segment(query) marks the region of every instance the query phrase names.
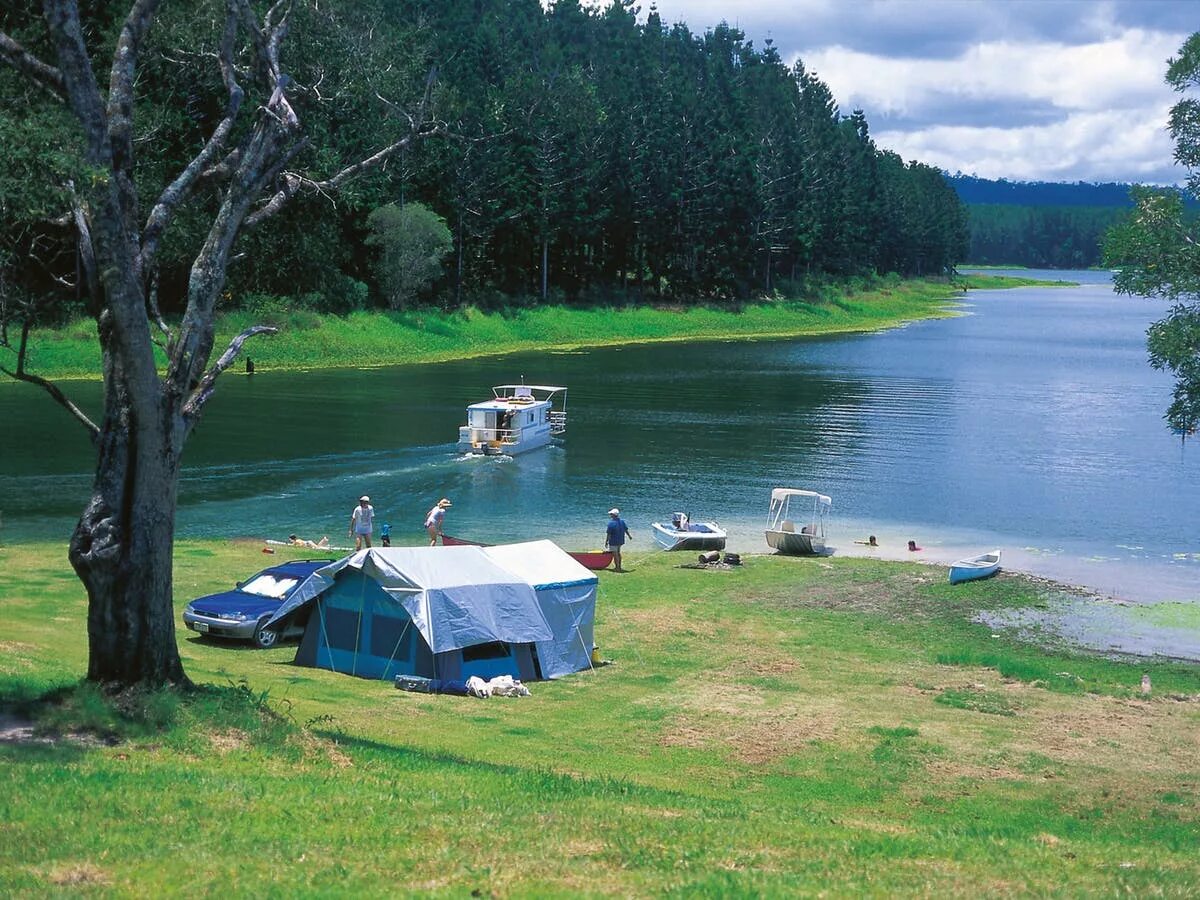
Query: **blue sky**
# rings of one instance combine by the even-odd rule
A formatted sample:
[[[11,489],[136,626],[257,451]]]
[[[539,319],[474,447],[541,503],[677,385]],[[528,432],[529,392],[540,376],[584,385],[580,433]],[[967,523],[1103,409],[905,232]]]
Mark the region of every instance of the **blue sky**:
[[[740,27],[758,48],[769,38],[787,63],[799,58],[829,86],[844,113],[863,108],[877,143],[902,155],[955,172],[1012,180],[1182,182],[1186,173],[1172,162],[1172,142],[1166,130],[1167,112],[1180,97],[1163,81],[1166,64],[1190,33],[1200,30],[1200,0],[783,0],[659,0],[654,4],[667,25],[682,21],[699,34],[723,20]],[[642,19],[651,6],[643,2]]]

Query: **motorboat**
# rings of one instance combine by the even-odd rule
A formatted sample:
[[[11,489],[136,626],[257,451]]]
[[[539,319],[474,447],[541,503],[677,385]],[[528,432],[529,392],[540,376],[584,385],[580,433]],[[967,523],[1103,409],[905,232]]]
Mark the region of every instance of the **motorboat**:
[[[545,446],[554,438],[563,435],[566,429],[566,388],[558,386],[514,384],[493,386],[493,398],[467,406],[467,422],[459,428],[458,448],[460,452],[478,455],[513,455]]]
[[[605,569],[612,564],[614,557],[612,551],[593,550],[595,551],[564,551],[587,569],[596,571]],[[444,534],[441,537],[443,546],[491,546],[488,544],[455,537]]]
[[[727,533],[715,522],[692,522],[685,513],[674,513],[670,523],[652,522],[652,533],[657,543],[665,550],[678,550],[699,551],[722,550],[726,544]]]
[[[962,559],[952,564],[949,571],[949,583],[954,584],[990,577],[1000,570],[1001,550],[997,549],[987,553]]]
[[[831,498],[813,491],[787,488],[775,488],[771,494],[767,527],[765,533],[767,545],[782,554],[795,555],[818,555],[826,552],[826,519],[832,504]],[[801,519],[801,526],[797,526],[796,519]]]

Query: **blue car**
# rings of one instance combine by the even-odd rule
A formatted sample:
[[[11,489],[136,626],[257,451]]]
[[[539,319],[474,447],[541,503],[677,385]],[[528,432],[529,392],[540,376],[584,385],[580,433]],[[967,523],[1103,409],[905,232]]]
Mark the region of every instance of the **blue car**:
[[[332,559],[293,560],[264,569],[232,590],[196,599],[187,604],[182,617],[186,627],[202,635],[253,642],[259,648],[271,648],[282,639],[300,637],[304,624],[293,621],[267,630],[263,626],[273,613],[321,568],[331,563]]]

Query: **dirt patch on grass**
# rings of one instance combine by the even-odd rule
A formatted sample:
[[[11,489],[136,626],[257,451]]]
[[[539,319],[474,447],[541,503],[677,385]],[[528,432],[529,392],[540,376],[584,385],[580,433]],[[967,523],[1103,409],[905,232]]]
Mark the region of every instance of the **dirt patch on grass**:
[[[228,729],[228,730],[212,733],[207,736],[214,750],[221,755],[244,749],[249,743],[249,736],[243,731],[239,729]]]
[[[771,677],[784,675],[806,668],[793,658],[780,656],[769,659],[760,658],[738,663],[738,670],[743,674],[747,674],[757,677]],[[731,668],[722,673],[722,676],[730,676],[734,674]]]
[[[1129,769],[1140,773],[1165,776],[1195,769],[1200,736],[1200,704],[1158,700],[1135,700],[1094,696],[1071,696],[1068,702],[1048,702],[1038,712],[1035,725],[1028,736],[1030,748],[1061,762]]]
[[[15,743],[42,742],[40,738],[35,738],[35,724],[32,720],[5,714],[0,714],[0,742]]]
[[[658,608],[651,610],[641,610],[624,612],[618,622],[620,629],[635,632],[644,640],[648,635],[660,638],[679,635],[692,635],[711,639],[717,636],[717,628],[715,623],[694,619],[681,615],[677,608]]]
[[[1030,777],[1028,773],[1023,773],[1009,764],[1000,762],[992,763],[981,760],[939,757],[926,761],[925,769],[935,780],[948,781],[968,780],[978,782],[994,780],[1016,780]]]
[[[1167,778],[1182,771],[1195,771],[1196,749],[1200,744],[1200,700],[1183,702],[1165,698],[1140,699],[1056,693],[1022,682],[1004,680],[989,673],[972,673],[977,680],[948,679],[943,683],[898,686],[899,695],[931,704],[942,691],[956,689],[985,691],[1010,698],[1017,715],[1003,719],[974,711],[946,706],[941,714],[930,713],[920,726],[921,734],[942,744],[951,752],[927,763],[928,771],[946,778],[998,779],[1055,778],[1068,766],[1077,774],[1085,770],[1117,772]],[[996,730],[990,741],[981,744],[971,725],[976,724]],[[1041,759],[1042,765],[1023,762]]]
[[[105,870],[91,863],[76,863],[57,867],[49,871],[45,877],[48,882],[57,886],[109,885],[113,881]]]
[[[733,759],[751,765],[762,765],[784,756],[795,754],[814,741],[830,741],[838,735],[838,717],[830,709],[824,714],[802,711],[784,711],[759,718],[726,740],[731,746]]]
[[[831,581],[815,578],[789,589],[786,593],[776,590],[766,592],[763,596],[755,598],[756,602],[767,600],[786,608],[811,608],[858,612],[878,615],[891,614],[903,609],[905,619],[909,621],[927,618],[926,607],[929,601],[917,590],[930,581],[932,577],[903,573],[877,579],[858,581],[842,579]]]
[[[342,769],[352,768],[354,764],[350,756],[335,745],[329,745],[327,752],[327,756],[332,765]]]
[[[829,741],[837,736],[842,716],[832,703],[814,708],[810,702],[798,709],[793,703],[783,708],[767,709],[760,691],[743,686],[734,691],[723,691],[712,696],[694,695],[686,701],[688,707],[669,722],[659,739],[662,746],[695,749],[722,748],[732,759],[751,765],[762,765],[797,752],[814,741]]]
[[[54,745],[68,741],[75,745],[81,745],[93,747],[112,746],[120,742],[113,736],[102,736],[91,733],[79,732],[62,733],[46,731],[39,731],[36,724],[33,720],[20,716],[8,714],[0,714],[0,743]]]

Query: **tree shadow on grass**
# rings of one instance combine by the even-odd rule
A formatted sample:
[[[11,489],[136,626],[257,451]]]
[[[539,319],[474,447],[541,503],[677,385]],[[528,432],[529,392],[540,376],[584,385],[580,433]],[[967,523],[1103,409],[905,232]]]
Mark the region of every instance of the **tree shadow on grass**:
[[[607,796],[634,800],[652,807],[671,808],[693,808],[697,801],[697,794],[642,785],[625,779],[600,776],[585,776],[554,771],[544,766],[523,766],[495,763],[440,751],[431,751],[351,736],[336,730],[313,730],[314,735],[336,742],[342,750],[384,754],[419,771],[427,771],[432,764],[456,774],[498,776],[520,787],[537,793],[539,797],[553,797],[557,799],[592,798]]]

